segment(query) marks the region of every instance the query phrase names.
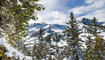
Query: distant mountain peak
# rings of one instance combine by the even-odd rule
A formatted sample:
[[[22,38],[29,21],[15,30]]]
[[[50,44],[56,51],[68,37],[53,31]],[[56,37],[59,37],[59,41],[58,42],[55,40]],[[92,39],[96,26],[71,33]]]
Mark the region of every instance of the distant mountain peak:
[[[92,20],[87,18],[83,18],[82,21],[82,23],[86,24],[84,25],[89,25],[93,24],[93,21]],[[96,22],[97,25],[102,26],[104,23],[105,25],[105,22]]]

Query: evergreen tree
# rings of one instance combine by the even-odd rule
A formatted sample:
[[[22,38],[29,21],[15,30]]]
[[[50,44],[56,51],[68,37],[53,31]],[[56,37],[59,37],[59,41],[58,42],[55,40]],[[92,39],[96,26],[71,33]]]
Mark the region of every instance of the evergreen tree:
[[[100,34],[102,30],[99,28],[102,27],[98,25],[97,22],[96,18],[94,17],[92,21],[93,21],[93,24],[88,27],[91,27],[91,30],[89,31],[93,32],[91,34],[95,37],[93,39],[89,38],[88,40],[87,49],[86,50],[84,59],[87,60],[104,60],[105,58],[104,59],[105,55],[105,50],[104,52],[105,48],[104,49],[105,45],[105,41],[101,35]],[[91,41],[90,42],[90,40],[91,40]],[[91,46],[93,47],[90,47]]]
[[[95,57],[92,55],[93,53],[94,44],[93,39],[92,40],[90,36],[89,35],[87,38],[86,44],[87,48],[85,52],[84,59],[85,60],[91,60]]]
[[[82,60],[83,56],[82,58],[82,53],[81,44],[82,40],[79,38],[80,32],[78,28],[77,22],[75,17],[74,19],[74,17],[73,13],[71,13],[69,22],[67,23],[68,25],[68,27],[65,32],[67,37],[66,39],[67,41],[68,47],[66,48],[67,52],[66,53],[67,57],[69,57],[69,59],[67,60],[77,60],[81,59]]]
[[[48,54],[47,52],[48,57],[47,55],[48,60],[56,60],[56,55],[58,54],[57,51],[58,53],[58,48],[57,47],[59,46],[55,45],[52,45],[53,41],[54,42],[57,44],[60,39],[59,35],[60,36],[58,33],[52,33],[54,34],[49,34],[49,35],[45,37],[46,42],[48,50]],[[52,57],[53,57],[53,58],[52,59]]]
[[[8,39],[11,44],[14,42],[12,41],[20,40],[24,37],[28,36],[27,35],[28,29],[27,30],[28,25],[28,21],[31,19],[35,20],[36,19],[38,18],[32,14],[37,12],[35,11],[39,11],[43,9],[42,5],[38,4],[35,3],[39,1],[40,0],[0,0],[0,26],[1,30],[0,28],[1,31],[2,29],[5,34],[5,36],[6,36],[10,39]]]
[[[39,33],[38,34],[38,42],[35,41],[34,44],[33,48],[32,53],[33,60],[34,60],[35,56],[38,60],[45,59],[46,59],[47,51],[48,51],[47,46],[44,39],[43,35],[45,34],[43,30],[44,29],[40,29]]]

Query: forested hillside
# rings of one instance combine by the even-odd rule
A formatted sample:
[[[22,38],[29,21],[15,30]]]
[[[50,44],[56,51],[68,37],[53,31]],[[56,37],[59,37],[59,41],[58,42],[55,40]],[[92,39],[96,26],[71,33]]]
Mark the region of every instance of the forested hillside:
[[[39,0],[0,0],[0,60],[105,60],[105,21],[103,22],[99,22],[97,18],[98,17],[88,18],[84,17],[80,19],[76,19],[79,18],[76,16],[75,18],[75,12],[71,12],[69,13],[67,22],[64,23],[66,24],[59,24],[55,23],[51,24],[46,22],[46,19],[45,22],[39,23],[41,22],[37,23],[34,21],[33,23],[29,24],[29,21],[33,20],[37,20],[41,17],[37,17],[38,13],[37,15],[38,12],[42,12],[47,8],[37,2],[39,2]],[[47,15],[46,17],[48,17]]]

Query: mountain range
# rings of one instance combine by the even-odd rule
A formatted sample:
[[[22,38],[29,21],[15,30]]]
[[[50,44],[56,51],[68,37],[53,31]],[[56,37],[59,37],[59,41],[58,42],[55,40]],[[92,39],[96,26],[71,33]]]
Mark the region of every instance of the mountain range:
[[[59,24],[48,24],[43,22],[41,23],[34,23],[29,25],[31,26],[27,29],[29,29],[29,33],[33,33],[34,31],[38,31],[40,29],[44,29],[47,33],[60,32],[64,30],[68,27],[67,25]],[[93,23],[91,19],[85,18],[82,19],[82,20],[77,23],[81,26],[78,26],[81,28],[79,29],[83,28],[83,26],[87,25],[91,25]],[[105,24],[105,22],[96,22],[97,25],[102,26]],[[51,32],[51,30],[52,30],[52,31]]]

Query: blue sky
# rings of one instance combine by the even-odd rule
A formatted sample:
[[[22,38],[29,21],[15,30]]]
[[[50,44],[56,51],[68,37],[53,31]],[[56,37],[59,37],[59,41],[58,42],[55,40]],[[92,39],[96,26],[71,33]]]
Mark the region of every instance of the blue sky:
[[[105,21],[105,0],[41,0],[37,3],[39,3],[45,6],[45,10],[37,13],[37,16],[40,18],[35,22],[39,22],[52,23],[57,24],[55,23],[60,24],[65,24],[65,21],[66,23],[69,19],[69,13],[72,12],[73,12],[75,16],[77,19],[78,20],[80,20],[85,17],[91,19],[94,17],[96,17],[98,21],[103,22],[101,21]]]

